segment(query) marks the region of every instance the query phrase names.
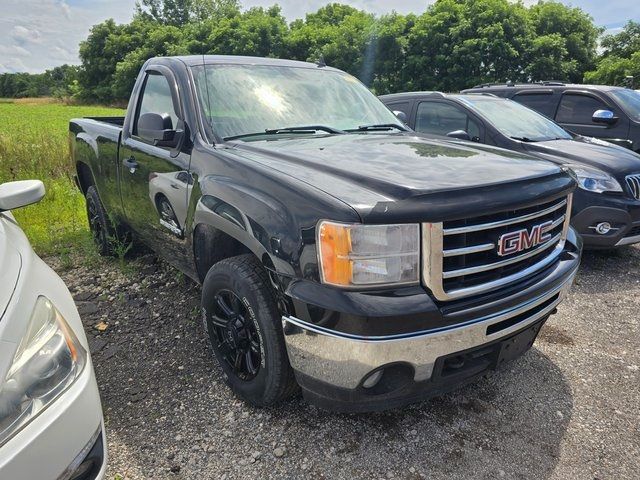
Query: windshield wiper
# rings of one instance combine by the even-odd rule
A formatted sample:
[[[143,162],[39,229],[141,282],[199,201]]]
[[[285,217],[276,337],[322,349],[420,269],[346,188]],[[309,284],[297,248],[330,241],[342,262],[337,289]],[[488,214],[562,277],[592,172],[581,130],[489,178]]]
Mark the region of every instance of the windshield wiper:
[[[274,135],[286,133],[303,134],[309,134],[321,131],[333,134],[343,134],[347,132],[329,126],[319,125],[311,125],[307,126],[301,126],[267,129],[261,132],[249,133],[225,137],[224,140],[231,140],[254,136],[265,135]]]
[[[354,131],[386,131],[394,129],[401,131],[408,131],[408,129],[398,124],[392,123],[387,123],[385,124],[376,124],[364,125],[360,126],[356,129],[346,129],[347,132]]]
[[[512,139],[520,141],[529,143],[533,143],[537,142],[537,140],[528,138],[529,137],[524,137],[510,136]]]

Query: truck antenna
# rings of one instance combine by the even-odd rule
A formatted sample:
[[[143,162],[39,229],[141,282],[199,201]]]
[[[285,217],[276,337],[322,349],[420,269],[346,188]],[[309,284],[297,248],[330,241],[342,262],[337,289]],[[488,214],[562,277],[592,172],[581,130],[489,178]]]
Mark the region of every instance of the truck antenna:
[[[320,69],[321,68],[326,67],[327,65],[324,58],[323,54],[322,53],[316,63]]]

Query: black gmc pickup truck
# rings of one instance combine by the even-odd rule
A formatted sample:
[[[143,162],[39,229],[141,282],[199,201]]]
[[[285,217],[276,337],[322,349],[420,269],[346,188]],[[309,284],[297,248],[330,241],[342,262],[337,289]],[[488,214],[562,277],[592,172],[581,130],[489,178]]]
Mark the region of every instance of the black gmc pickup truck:
[[[125,118],[89,118],[70,121],[72,155],[79,186],[85,195],[90,226],[101,254],[110,254],[114,242],[133,235],[201,284],[203,320],[225,379],[237,395],[254,405],[270,405],[301,389],[306,399],[329,410],[358,411],[396,407],[457,387],[525,353],[566,292],[578,268],[582,244],[568,222],[575,177],[563,167],[510,152],[453,140],[432,138],[410,131],[354,77],[323,65],[282,60],[224,56],[152,58],[141,68]]]

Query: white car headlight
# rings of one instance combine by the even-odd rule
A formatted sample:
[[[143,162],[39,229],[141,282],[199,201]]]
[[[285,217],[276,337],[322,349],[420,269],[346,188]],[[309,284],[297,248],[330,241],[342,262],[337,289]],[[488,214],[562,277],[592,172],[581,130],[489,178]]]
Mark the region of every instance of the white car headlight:
[[[324,283],[344,287],[370,286],[415,283],[419,282],[420,248],[419,224],[376,225],[346,224],[327,221],[321,221],[318,225],[318,236],[317,241],[321,278]]]
[[[77,379],[87,362],[87,353],[61,315],[47,298],[39,297],[31,317],[26,336],[22,339],[4,382],[0,383],[0,446],[4,443],[46,408]]]
[[[606,191],[615,192],[623,192],[622,188],[617,180],[610,175],[602,171],[595,168],[579,165],[567,165],[570,169],[574,171],[578,180],[579,187],[585,190],[597,193],[601,193]]]

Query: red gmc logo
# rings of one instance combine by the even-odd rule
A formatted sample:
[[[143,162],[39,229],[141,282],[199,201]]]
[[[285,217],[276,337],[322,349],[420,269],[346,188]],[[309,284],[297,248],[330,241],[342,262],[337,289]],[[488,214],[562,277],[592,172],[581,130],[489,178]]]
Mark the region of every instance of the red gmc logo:
[[[553,229],[553,221],[548,221],[541,224],[533,226],[530,230],[524,229],[504,234],[498,239],[498,255],[503,256],[509,255],[529,249],[546,242],[550,240],[551,236],[549,231]]]

